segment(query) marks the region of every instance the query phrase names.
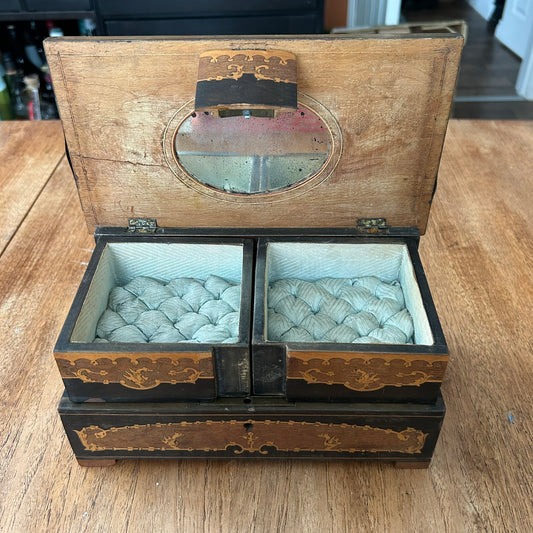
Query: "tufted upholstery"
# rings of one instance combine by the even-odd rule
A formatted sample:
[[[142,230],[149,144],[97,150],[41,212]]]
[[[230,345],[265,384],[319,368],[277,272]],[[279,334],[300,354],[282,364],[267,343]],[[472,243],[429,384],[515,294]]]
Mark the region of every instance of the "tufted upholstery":
[[[313,282],[296,279],[284,279],[273,282],[268,288],[268,320],[267,324],[268,340],[272,341],[295,342],[372,343],[390,343],[395,344],[412,343],[414,329],[412,317],[406,308],[402,289],[398,280],[388,284],[374,276],[355,278],[323,278]]]
[[[184,342],[209,343],[238,343],[240,298],[240,285],[231,283],[217,276],[210,276],[205,280],[186,278],[178,278],[166,283],[147,277],[137,277],[122,287],[115,287],[110,291],[107,308],[98,321],[95,342],[157,342],[161,343]]]

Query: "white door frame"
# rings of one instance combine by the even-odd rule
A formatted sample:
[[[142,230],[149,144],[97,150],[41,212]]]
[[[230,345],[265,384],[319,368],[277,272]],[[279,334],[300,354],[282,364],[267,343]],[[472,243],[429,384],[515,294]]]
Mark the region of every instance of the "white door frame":
[[[395,25],[399,23],[401,6],[401,0],[348,0],[347,19],[347,27],[352,28],[369,26],[388,25]]]
[[[400,0],[388,0],[385,15],[385,25],[395,25],[399,24],[400,18],[401,5],[402,1]]]
[[[520,68],[515,87],[516,90],[519,95],[529,100],[533,100],[533,30],[530,36],[526,54],[523,59]]]

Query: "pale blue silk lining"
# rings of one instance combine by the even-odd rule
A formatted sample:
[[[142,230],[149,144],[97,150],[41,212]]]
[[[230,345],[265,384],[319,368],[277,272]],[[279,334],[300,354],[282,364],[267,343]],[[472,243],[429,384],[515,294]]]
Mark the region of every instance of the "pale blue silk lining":
[[[274,281],[268,288],[267,340],[286,342],[380,343],[403,344],[413,342],[414,327],[412,318],[405,306],[402,288],[398,281],[386,282],[372,276],[356,278],[323,278],[313,282],[291,278]],[[95,342],[157,342],[238,343],[240,298],[240,286],[216,276],[210,276],[205,280],[190,278],[178,278],[166,283],[147,277],[137,277],[122,287],[114,287],[109,294],[108,306],[98,321]]]
[[[166,283],[147,277],[137,277],[122,287],[114,287],[109,294],[108,306],[98,321],[95,342],[112,342],[167,343],[182,342],[205,343],[238,343],[239,327],[240,285],[229,282],[217,276],[210,276],[205,280],[190,278],[178,278]]]
[[[385,282],[373,276],[356,278],[323,278],[313,282],[293,278],[279,280],[271,283],[268,292],[268,316],[267,321],[268,341],[294,342],[371,343],[405,344],[413,342],[414,327],[412,318],[405,305],[403,292],[399,281]]]

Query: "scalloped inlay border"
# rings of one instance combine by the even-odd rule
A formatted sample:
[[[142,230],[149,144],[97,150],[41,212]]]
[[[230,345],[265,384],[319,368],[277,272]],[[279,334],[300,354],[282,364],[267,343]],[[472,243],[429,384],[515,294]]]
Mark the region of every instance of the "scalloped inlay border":
[[[154,388],[163,383],[167,384],[194,383],[201,379],[214,379],[214,369],[212,356],[210,352],[205,353],[169,354],[145,354],[134,356],[119,354],[56,354],[55,356],[61,375],[65,379],[79,379],[85,383],[100,383],[105,384],[118,383],[128,388],[138,390],[146,390]]]
[[[167,423],[138,424],[106,429],[92,425],[75,431],[86,451],[96,452],[105,451],[201,451],[208,452],[231,451],[235,454],[241,454],[245,452],[268,455],[272,449],[278,451],[308,452],[371,453],[382,452],[416,454],[421,453],[428,434],[416,429],[409,427],[401,431],[379,428],[366,425],[352,425],[344,423],[330,423],[297,421],[259,420],[186,421]]]
[[[309,384],[342,385],[348,389],[360,392],[378,390],[388,386],[398,387],[417,386],[432,382],[441,383],[444,377],[448,359],[448,355],[390,354],[362,354],[289,351],[287,361],[287,379],[300,379]]]

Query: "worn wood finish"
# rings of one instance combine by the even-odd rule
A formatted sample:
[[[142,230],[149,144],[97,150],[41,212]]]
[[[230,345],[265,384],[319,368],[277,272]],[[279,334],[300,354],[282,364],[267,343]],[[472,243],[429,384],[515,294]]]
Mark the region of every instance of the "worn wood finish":
[[[389,464],[311,461],[121,461],[111,468],[80,468],[75,461],[56,410],[63,386],[51,352],[94,244],[86,231],[70,172],[63,163],[44,189],[0,259],[0,404],[3,410],[0,419],[0,525],[6,533],[34,531],[89,532],[199,531],[212,532],[293,532],[414,531],[508,531],[527,532],[533,530],[533,483],[531,478],[533,421],[530,405],[533,376],[531,372],[533,275],[528,265],[533,254],[533,178],[530,155],[533,148],[533,123],[451,121],[442,161],[440,180],[427,235],[422,239],[421,253],[452,356],[443,385],[448,412],[429,471],[398,470]],[[58,125],[49,142],[62,141]]]
[[[395,464],[396,468],[407,469],[424,469],[429,467],[430,463],[428,462],[420,461],[416,462],[408,461],[396,461]],[[101,466],[99,465],[93,465],[96,466]],[[90,466],[92,465],[88,465],[86,466]]]
[[[64,154],[64,142],[58,133],[62,129],[57,122],[37,122],[35,126],[27,123],[3,122],[0,138],[0,151],[2,155],[2,160],[0,166],[0,221],[2,228],[0,232],[0,255],[16,232],[33,203],[39,195],[53,171],[59,163]]]
[[[385,217],[389,225],[425,229],[450,107],[462,41],[460,37],[347,38],[339,35],[310,38],[295,38],[145,39],[61,39],[47,41],[46,48],[58,102],[89,228],[94,231],[95,226],[125,226],[128,216],[155,217],[161,227],[353,227],[359,217]],[[327,175],[315,182],[305,181],[288,193],[257,194],[247,199],[226,193],[215,195],[209,186],[192,187],[171,153],[165,155],[162,150],[180,125],[171,123],[175,115],[193,113],[199,58],[204,51],[227,48],[280,49],[296,54],[298,67],[298,90],[321,104],[335,117],[343,137],[333,138],[333,155]],[[132,80],[131,72],[141,73]]]
[[[239,400],[220,401],[215,403],[119,404],[100,403],[82,404],[73,403],[64,395],[59,406],[59,412],[77,458],[231,458],[235,459],[270,458],[379,459],[395,459],[427,462],[434,450],[444,415],[444,405],[441,398],[433,405],[387,404],[330,404],[290,403],[272,400],[245,403]]]
[[[78,464],[83,467],[107,467],[116,464],[116,460],[112,459],[77,459]],[[419,464],[423,464],[422,462]],[[414,463],[417,464],[419,463]]]

